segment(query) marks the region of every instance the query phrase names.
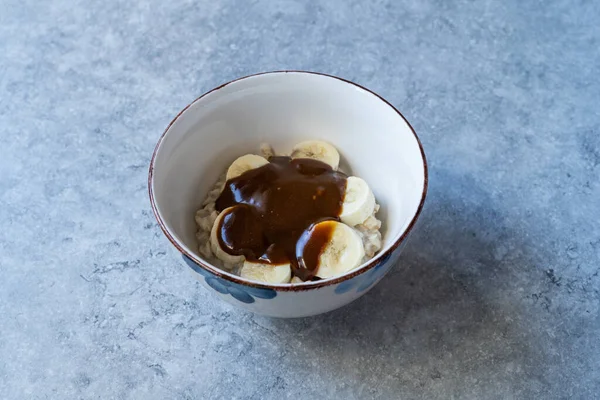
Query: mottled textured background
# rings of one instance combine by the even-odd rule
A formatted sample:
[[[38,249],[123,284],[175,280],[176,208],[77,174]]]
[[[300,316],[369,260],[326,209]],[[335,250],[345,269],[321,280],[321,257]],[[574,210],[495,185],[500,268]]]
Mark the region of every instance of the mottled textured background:
[[[404,399],[593,399],[600,393],[600,3],[596,1],[471,1],[467,0],[351,1],[65,1],[2,0],[0,20],[0,399],[191,399],[195,398],[278,399],[283,398]],[[343,76],[377,91],[400,109],[419,133],[430,162],[430,192],[422,217],[397,267],[374,290],[346,308],[322,316],[298,320],[274,320],[245,313],[220,302],[195,282],[156,224],[149,207],[146,180],[149,158],[160,133],[179,110],[206,90],[242,75],[277,69],[306,69]]]

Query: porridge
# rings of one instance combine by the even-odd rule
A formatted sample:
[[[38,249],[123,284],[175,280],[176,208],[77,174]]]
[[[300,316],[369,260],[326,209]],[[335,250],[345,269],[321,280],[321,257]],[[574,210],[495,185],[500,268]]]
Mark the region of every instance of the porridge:
[[[359,177],[349,176],[339,170],[339,153],[332,145],[321,141],[307,141],[296,145],[289,156],[277,155],[269,145],[261,145],[261,155],[247,154],[236,159],[210,190],[202,206],[195,216],[200,255],[214,265],[247,279],[268,283],[298,283],[338,276],[352,270],[372,258],[381,248],[381,223],[376,217],[379,207],[368,184]]]

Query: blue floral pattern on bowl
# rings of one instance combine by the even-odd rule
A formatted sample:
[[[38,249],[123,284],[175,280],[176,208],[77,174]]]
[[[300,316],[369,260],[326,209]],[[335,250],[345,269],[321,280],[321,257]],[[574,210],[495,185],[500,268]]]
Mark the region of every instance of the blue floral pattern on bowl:
[[[221,278],[202,268],[187,256],[182,255],[183,259],[190,268],[199,274],[203,276],[207,285],[219,293],[224,294],[228,294],[239,301],[248,304],[255,303],[255,298],[266,299],[273,299],[277,294],[276,290],[271,289],[250,287],[231,282]]]
[[[380,259],[375,267],[363,274],[355,277],[347,281],[340,283],[335,289],[335,294],[343,294],[348,292],[355,288],[357,293],[360,293],[368,289],[372,286],[387,272],[388,268],[384,268],[391,256],[391,252]]]

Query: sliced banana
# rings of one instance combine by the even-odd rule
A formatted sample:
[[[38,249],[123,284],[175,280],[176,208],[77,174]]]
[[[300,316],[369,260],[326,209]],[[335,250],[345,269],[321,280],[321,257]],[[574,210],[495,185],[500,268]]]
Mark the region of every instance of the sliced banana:
[[[319,257],[319,264],[315,275],[322,278],[327,278],[340,275],[353,269],[360,265],[365,254],[362,239],[355,230],[344,224],[336,221],[324,221],[315,225],[313,229],[323,228],[332,230],[330,241],[325,245]],[[330,226],[322,225],[326,224]]]
[[[226,252],[222,249],[218,239],[219,231],[219,227],[223,218],[235,207],[230,207],[225,209],[218,215],[213,224],[210,237],[211,249],[214,255],[219,259],[225,263],[231,264],[235,264],[243,262],[246,258],[242,255],[232,255]]]
[[[325,163],[331,166],[333,170],[337,170],[340,158],[339,154],[335,147],[326,142],[315,140],[300,142],[293,149],[291,156],[293,159],[298,158],[306,158],[315,159]]]
[[[231,165],[227,171],[226,180],[232,179],[240,175],[249,170],[255,169],[263,166],[269,163],[269,161],[263,157],[257,155],[251,154],[247,154],[236,159]]]
[[[304,282],[303,280],[296,276],[295,276],[291,279],[290,283],[295,284],[299,284]]]
[[[357,177],[352,176],[347,178],[346,189],[340,217],[341,221],[352,227],[362,223],[373,214],[375,207],[375,198],[373,193],[366,182],[362,179]]]
[[[273,265],[255,262],[245,261],[240,271],[240,276],[243,278],[255,281],[276,284],[289,283],[291,278],[291,267],[289,263],[277,265]]]

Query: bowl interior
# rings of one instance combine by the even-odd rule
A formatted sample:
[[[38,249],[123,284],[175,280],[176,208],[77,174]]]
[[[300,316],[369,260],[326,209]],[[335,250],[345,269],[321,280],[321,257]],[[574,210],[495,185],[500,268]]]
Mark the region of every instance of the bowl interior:
[[[281,72],[251,76],[228,84],[205,95],[193,103],[177,117],[167,130],[158,145],[151,168],[151,188],[157,213],[165,228],[180,247],[202,260],[198,253],[195,235],[196,230],[194,215],[209,190],[236,157],[249,153],[258,153],[260,143],[270,143],[278,154],[289,154],[293,145],[306,139],[319,139],[328,141],[338,149],[342,158],[342,167],[347,173],[361,177],[370,185],[381,208],[378,216],[383,222],[382,231],[384,242],[382,253],[400,238],[416,214],[423,195],[425,180],[424,160],[418,141],[409,125],[398,112],[371,92],[337,78],[317,74],[297,72]]]

